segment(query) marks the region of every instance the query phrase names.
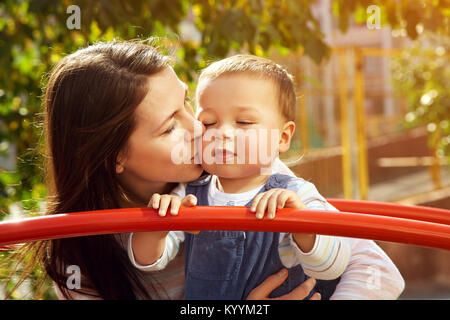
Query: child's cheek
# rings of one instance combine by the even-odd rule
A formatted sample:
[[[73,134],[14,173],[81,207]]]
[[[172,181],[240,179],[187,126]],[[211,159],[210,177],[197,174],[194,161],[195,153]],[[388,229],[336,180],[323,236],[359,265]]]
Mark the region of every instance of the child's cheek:
[[[268,165],[272,160],[278,153],[278,137],[276,132],[272,130],[261,129],[257,130],[256,138],[250,141],[249,142],[249,147],[248,152],[251,157],[252,153],[256,153],[257,157],[257,163],[261,165]]]

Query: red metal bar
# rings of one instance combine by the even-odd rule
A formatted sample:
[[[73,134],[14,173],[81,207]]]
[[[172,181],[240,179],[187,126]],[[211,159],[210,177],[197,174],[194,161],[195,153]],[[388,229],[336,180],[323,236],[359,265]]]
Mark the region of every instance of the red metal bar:
[[[248,207],[198,207],[181,208],[178,216],[159,217],[153,208],[138,208],[103,210],[62,214],[31,218],[14,221],[0,222],[0,246],[30,241],[81,236],[138,231],[177,230],[236,230],[313,233],[389,241],[450,250],[450,225],[394,217],[357,213],[294,209],[286,208],[279,211],[276,218],[272,220],[257,220]]]
[[[450,225],[450,210],[420,206],[403,205],[391,203],[370,201],[335,199],[327,199],[328,202],[341,211],[370,214],[418,220],[432,222]]]

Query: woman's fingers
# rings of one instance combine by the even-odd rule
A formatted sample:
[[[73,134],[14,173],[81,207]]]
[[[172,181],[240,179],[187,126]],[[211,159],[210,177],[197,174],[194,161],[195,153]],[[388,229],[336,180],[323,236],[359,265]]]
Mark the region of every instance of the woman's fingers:
[[[262,283],[251,291],[246,300],[270,300],[269,296],[271,292],[281,285],[286,279],[288,275],[288,271],[285,269],[283,269],[278,272],[270,276]],[[302,283],[290,292],[282,296],[276,298],[272,298],[272,300],[302,300],[306,298],[314,287],[317,281],[313,278],[309,278],[304,282]],[[311,300],[320,300],[321,298],[320,293],[314,293],[310,299]]]
[[[258,300],[269,299],[269,294],[283,283],[286,279],[288,275],[288,271],[285,269],[283,269],[278,272],[268,277],[258,286],[251,291],[246,300]]]
[[[321,294],[318,292],[317,292],[312,295],[312,297],[308,300],[321,300]]]
[[[314,287],[317,281],[313,278],[308,278],[307,280],[302,283],[290,292],[289,293],[279,297],[273,299],[278,300],[301,300],[306,298]],[[317,296],[316,297],[312,300],[316,300]]]

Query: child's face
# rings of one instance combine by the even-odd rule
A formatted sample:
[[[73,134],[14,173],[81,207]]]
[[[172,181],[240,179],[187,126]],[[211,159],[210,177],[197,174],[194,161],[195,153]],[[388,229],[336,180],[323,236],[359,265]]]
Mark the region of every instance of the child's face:
[[[229,178],[240,178],[255,175],[264,174],[264,168],[270,168],[271,164],[280,151],[286,151],[285,144],[280,149],[280,142],[284,141],[282,137],[283,127],[286,123],[283,118],[280,111],[276,86],[271,80],[259,79],[243,74],[223,75],[213,80],[209,79],[202,80],[198,85],[197,92],[198,106],[203,109],[198,118],[205,126],[206,130],[203,136],[202,147],[202,165],[205,170],[220,177]]]

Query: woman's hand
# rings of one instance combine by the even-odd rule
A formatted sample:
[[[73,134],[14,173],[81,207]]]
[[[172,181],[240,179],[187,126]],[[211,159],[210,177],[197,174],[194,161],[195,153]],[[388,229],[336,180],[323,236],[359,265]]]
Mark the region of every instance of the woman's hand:
[[[283,269],[278,272],[270,276],[262,283],[251,291],[246,300],[301,300],[307,297],[312,289],[314,288],[316,282],[314,278],[309,278],[290,292],[282,296],[274,298],[269,298],[269,294],[284,282],[288,275],[287,269]],[[321,294],[316,292],[312,296],[309,300],[321,300]]]
[[[197,198],[194,195],[190,194],[183,198],[166,194],[161,195],[157,193],[152,195],[147,207],[151,207],[154,209],[159,209],[158,214],[163,217],[166,216],[167,209],[168,209],[170,205],[170,215],[177,215],[179,210],[180,206],[195,206],[197,202]]]
[[[276,209],[280,209],[285,207],[290,208],[308,209],[303,203],[295,192],[291,190],[278,188],[275,188],[268,191],[260,193],[254,198],[250,211],[255,212],[257,219],[262,219],[266,210],[267,210],[267,219],[273,219],[275,216]]]

